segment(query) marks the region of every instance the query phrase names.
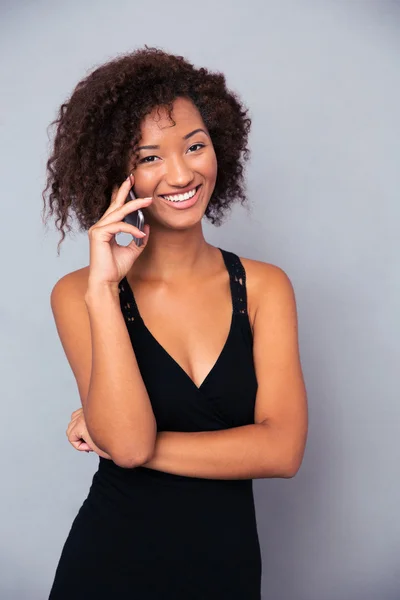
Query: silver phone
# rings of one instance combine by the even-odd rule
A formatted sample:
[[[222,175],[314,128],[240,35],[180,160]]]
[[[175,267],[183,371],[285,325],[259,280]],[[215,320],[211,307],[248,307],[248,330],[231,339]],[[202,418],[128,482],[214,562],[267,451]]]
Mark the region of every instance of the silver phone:
[[[127,215],[122,221],[127,223],[136,227],[141,231],[145,230],[144,229],[144,216],[142,211],[140,209]],[[137,246],[141,246],[143,243],[143,239],[132,236]],[[134,193],[131,188],[129,195],[131,200],[137,199]]]

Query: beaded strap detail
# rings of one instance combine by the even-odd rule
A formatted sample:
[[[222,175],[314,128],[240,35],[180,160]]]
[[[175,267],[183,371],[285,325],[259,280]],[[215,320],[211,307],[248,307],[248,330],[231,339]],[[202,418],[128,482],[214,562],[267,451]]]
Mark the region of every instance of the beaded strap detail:
[[[246,278],[246,273],[238,255],[220,248],[228,271],[230,276],[230,281],[232,297],[233,311],[236,314],[247,314],[247,301]]]
[[[230,277],[230,285],[232,300],[233,314],[247,314],[246,272],[238,256],[232,252],[218,248],[221,252]],[[125,276],[119,283],[120,300],[121,308],[127,322],[132,322],[141,317],[135,300],[133,292]]]
[[[139,317],[139,313],[133,293],[125,276],[119,283],[120,303],[122,311],[125,317],[126,321],[133,322],[135,318]]]

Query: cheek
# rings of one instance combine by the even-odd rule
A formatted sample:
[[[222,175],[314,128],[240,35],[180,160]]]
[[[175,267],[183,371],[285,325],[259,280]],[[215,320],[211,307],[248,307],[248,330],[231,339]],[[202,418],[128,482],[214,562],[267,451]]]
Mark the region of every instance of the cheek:
[[[213,148],[209,148],[208,151],[197,157],[197,160],[193,159],[192,165],[194,170],[197,171],[205,177],[210,180],[216,179],[217,169],[217,159]]]
[[[217,174],[218,170],[217,160],[215,154],[213,154],[213,157],[208,161],[207,168],[207,177],[214,182],[216,181]]]
[[[150,169],[146,171],[145,169],[141,170],[139,169],[133,172],[134,178],[134,191],[136,196],[141,198],[146,197],[152,195],[157,183],[157,179],[154,172],[152,173]]]

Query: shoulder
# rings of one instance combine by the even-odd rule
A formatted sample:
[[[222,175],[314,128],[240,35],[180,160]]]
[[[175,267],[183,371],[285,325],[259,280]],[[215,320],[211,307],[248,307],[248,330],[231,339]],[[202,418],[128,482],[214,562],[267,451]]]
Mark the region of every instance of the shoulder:
[[[85,267],[69,273],[60,278],[52,288],[50,296],[50,304],[59,334],[64,327],[64,323],[79,322],[88,318],[85,296],[87,290],[89,271],[89,267]]]
[[[59,337],[69,363],[77,382],[80,397],[83,404],[87,395],[89,387],[91,363],[91,337],[89,316],[85,300],[88,280],[89,266],[72,272],[65,275],[58,280],[51,291],[51,307]]]
[[[257,313],[261,307],[267,304],[271,306],[277,305],[283,303],[294,305],[295,301],[293,285],[287,273],[280,267],[271,263],[265,262],[244,257],[239,257],[246,272],[246,283],[248,302],[248,312],[253,325],[255,322]]]
[[[239,257],[246,272],[246,280],[248,284],[266,285],[272,281],[279,284],[279,282],[289,282],[289,277],[282,268],[274,264],[243,257]]]
[[[84,300],[88,282],[89,270],[89,266],[87,266],[64,275],[56,282],[52,289],[50,298],[52,307],[56,302],[56,304],[62,299],[74,297],[78,299],[80,297]]]

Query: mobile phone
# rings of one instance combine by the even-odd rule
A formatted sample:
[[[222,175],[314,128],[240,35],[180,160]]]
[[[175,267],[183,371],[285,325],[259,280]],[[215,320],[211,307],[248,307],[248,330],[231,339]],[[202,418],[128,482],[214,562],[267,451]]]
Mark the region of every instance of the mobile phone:
[[[127,223],[136,227],[141,231],[145,230],[144,229],[144,216],[142,211],[140,209],[127,215],[122,221]],[[132,236],[137,246],[141,246],[143,243],[143,239]],[[131,200],[137,199],[132,189],[128,192]]]

